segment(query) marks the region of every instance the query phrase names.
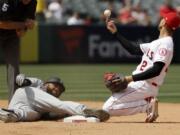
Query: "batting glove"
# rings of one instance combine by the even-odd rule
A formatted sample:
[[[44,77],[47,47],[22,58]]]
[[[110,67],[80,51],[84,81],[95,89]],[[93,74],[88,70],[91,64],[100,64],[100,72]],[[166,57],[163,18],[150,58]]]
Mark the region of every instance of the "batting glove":
[[[16,83],[18,86],[22,86],[25,80],[26,79],[25,74],[20,74],[18,75],[17,75],[16,79]]]

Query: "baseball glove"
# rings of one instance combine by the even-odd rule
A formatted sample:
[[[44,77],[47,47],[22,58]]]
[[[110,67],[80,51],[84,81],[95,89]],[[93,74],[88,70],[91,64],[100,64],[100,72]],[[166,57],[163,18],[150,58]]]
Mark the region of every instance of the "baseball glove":
[[[106,73],[105,72],[104,77],[105,86],[113,93],[119,92],[125,90],[127,87],[128,83],[124,76],[120,74],[116,73]]]

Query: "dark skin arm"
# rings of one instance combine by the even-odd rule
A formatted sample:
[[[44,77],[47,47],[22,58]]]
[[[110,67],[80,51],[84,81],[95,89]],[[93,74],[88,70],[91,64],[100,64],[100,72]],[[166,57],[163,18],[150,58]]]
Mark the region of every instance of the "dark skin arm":
[[[12,30],[21,29],[25,29],[26,27],[26,23],[22,22],[6,21],[0,21],[0,27],[1,29]]]

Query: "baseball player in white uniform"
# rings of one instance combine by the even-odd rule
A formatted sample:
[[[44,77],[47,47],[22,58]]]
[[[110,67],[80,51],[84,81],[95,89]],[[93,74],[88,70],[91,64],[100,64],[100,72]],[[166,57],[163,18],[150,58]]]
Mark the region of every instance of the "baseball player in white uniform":
[[[41,80],[37,78],[25,77],[25,75],[23,74],[19,74],[16,78],[16,82],[17,84],[20,88],[16,90],[16,91],[7,109],[0,108],[0,120],[7,122],[29,121],[35,121],[37,120],[46,118],[47,119],[57,119],[62,118],[66,116],[78,115],[82,115],[86,117],[94,117],[98,118],[101,122],[105,121],[109,119],[109,115],[106,111],[100,110],[88,109],[85,105],[74,102],[68,101],[62,101],[57,98],[65,91],[65,89],[64,85],[60,78],[56,77],[53,77],[44,82]]]
[[[160,34],[158,39],[146,44],[140,44],[140,46],[130,42],[120,35],[113,21],[109,20],[107,23],[107,28],[119,41],[126,50],[133,54],[139,54],[143,55],[141,63],[137,67],[135,71],[130,76],[126,76],[119,81],[127,83],[127,88],[122,91],[113,93],[111,97],[107,100],[103,106],[103,109],[110,113],[111,116],[120,116],[131,115],[139,113],[147,113],[147,117],[145,121],[148,122],[153,122],[157,119],[158,115],[158,102],[156,98],[158,94],[159,87],[162,85],[170,64],[173,56],[173,41],[172,37],[173,33],[178,27],[180,24],[180,17],[174,12],[170,12],[172,13],[165,14],[160,22],[159,26]]]

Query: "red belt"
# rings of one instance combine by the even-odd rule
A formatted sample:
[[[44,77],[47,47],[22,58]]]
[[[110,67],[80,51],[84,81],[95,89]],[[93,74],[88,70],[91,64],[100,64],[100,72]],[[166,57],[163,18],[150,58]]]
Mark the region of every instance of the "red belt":
[[[152,82],[151,84],[156,87],[158,87],[158,85],[156,83]]]

